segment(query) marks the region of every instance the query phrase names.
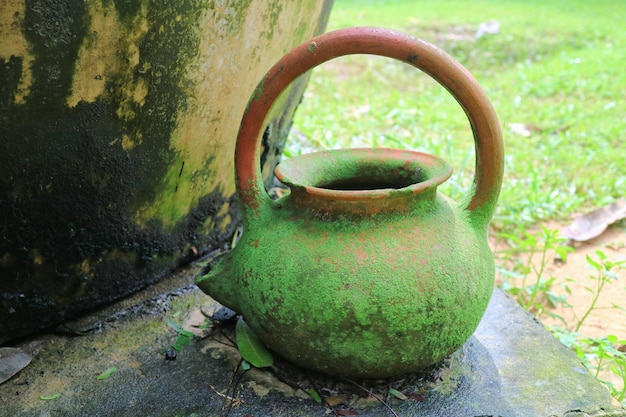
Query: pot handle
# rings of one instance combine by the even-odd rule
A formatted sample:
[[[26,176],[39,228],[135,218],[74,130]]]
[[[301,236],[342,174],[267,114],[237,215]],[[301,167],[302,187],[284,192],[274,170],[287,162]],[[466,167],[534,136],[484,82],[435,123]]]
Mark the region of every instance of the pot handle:
[[[449,91],[466,113],[473,131],[476,156],[476,170],[472,188],[462,203],[472,216],[472,220],[487,225],[493,214],[500,190],[503,176],[503,147],[500,127],[496,114],[483,89],[468,71],[440,49],[426,42],[392,30],[370,27],[354,27],[326,33],[316,37],[292,50],[274,65],[256,87],[244,114],[237,139],[235,158],[237,188],[244,211],[255,210],[270,198],[264,190],[260,165],[260,140],[266,117],[273,103],[284,89],[299,76],[318,65],[337,57],[353,54],[371,54],[397,59],[413,66],[428,74]]]

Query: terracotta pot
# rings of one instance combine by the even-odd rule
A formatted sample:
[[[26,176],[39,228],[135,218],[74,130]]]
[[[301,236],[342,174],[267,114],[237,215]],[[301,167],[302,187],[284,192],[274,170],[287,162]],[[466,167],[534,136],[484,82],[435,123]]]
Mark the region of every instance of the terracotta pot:
[[[243,118],[236,149],[237,186],[244,210],[244,234],[235,249],[216,259],[196,282],[205,292],[243,315],[250,327],[269,347],[292,362],[320,372],[362,378],[386,377],[416,371],[436,362],[460,347],[475,330],[484,312],[493,289],[494,266],[486,232],[497,201],[503,175],[503,151],[499,122],[483,90],[469,73],[445,53],[430,44],[390,30],[366,27],[345,29],[321,35],[296,48],[278,62],[260,82]],[[465,111],[473,128],[476,150],[476,178],[468,197],[458,204],[437,193],[436,188],[451,175],[451,167],[440,158],[412,151],[384,149],[346,149],[312,153],[285,161],[276,168],[276,176],[291,188],[290,195],[273,202],[263,189],[259,164],[259,143],[266,113],[282,90],[303,73],[321,63],[346,54],[375,54],[400,60],[420,69],[446,87]]]

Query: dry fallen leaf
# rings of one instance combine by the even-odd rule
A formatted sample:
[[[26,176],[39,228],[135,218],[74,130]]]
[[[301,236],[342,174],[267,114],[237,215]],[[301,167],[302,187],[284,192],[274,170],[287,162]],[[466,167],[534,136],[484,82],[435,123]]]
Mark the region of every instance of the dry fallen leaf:
[[[597,237],[604,232],[609,225],[619,220],[626,218],[626,200],[622,199],[606,206],[601,207],[574,219],[574,221],[561,232],[565,238],[581,242]]]
[[[347,402],[348,399],[346,395],[333,395],[335,396],[330,396],[326,398],[325,399],[326,404],[331,407]]]
[[[417,393],[411,393],[409,394],[408,395],[409,399],[412,400],[420,402],[424,402],[426,401],[426,397],[425,399],[424,395]]]
[[[42,346],[42,342],[36,340],[28,343],[20,347],[0,347],[0,384],[5,382],[24,368],[29,364],[34,356],[38,353]]]
[[[360,414],[357,412],[359,411],[354,410],[334,410],[334,413],[338,415],[345,416],[351,416]]]
[[[0,384],[6,381],[23,369],[31,362],[32,358],[31,353],[21,348],[9,347],[0,347]]]

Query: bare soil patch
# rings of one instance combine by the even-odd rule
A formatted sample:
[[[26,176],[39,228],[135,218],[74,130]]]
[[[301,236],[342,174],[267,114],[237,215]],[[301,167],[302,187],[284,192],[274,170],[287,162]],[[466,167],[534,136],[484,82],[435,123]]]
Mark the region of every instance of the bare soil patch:
[[[566,293],[564,289],[557,288],[560,284],[568,286],[571,292],[567,299],[571,307],[559,306],[551,311],[565,319],[569,326],[574,326],[577,322],[576,317],[580,318],[591,304],[593,294],[585,288],[595,288],[597,280],[590,278],[597,273],[587,262],[587,255],[597,260],[596,251],[600,250],[605,254],[608,260],[616,262],[626,260],[626,225],[615,224],[609,227],[602,235],[585,242],[573,242],[574,252],[569,253],[565,262],[556,259],[551,251],[544,273],[545,277],[551,276],[556,278],[554,288],[556,292]],[[586,319],[580,330],[584,334],[591,337],[603,337],[613,333],[621,339],[626,339],[626,269],[622,268],[615,271],[618,278],[605,286],[594,309]],[[566,226],[555,222],[544,225],[549,229],[561,230]],[[494,251],[506,248],[506,242],[496,241],[494,245]],[[561,322],[547,318],[543,321],[547,324],[558,324]],[[540,253],[533,256],[534,264],[541,262]],[[502,282],[502,277],[497,277],[498,283]],[[528,282],[533,282],[531,277]]]

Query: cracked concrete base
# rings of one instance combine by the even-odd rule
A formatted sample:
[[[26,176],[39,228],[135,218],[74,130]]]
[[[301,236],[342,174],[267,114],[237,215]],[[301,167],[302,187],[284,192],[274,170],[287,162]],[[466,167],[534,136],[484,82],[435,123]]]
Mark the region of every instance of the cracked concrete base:
[[[214,311],[217,304],[190,284],[197,269],[186,268],[141,294],[62,327],[83,335],[51,333],[36,338],[43,343],[29,366],[0,386],[0,416],[22,417],[41,416],[94,416],[215,417],[227,415],[221,408],[228,405],[230,417],[297,416],[330,416],[328,409],[305,392],[279,381],[272,372],[254,369],[243,374],[236,385],[230,380],[240,357],[219,328],[201,329],[193,326],[203,322],[204,316],[200,312]],[[543,417],[626,416],[626,411],[615,409],[605,388],[588,374],[576,357],[545,331],[544,327],[497,289],[480,326],[464,347],[449,359],[447,376],[423,390],[423,401],[401,400],[388,396],[389,404],[399,416],[440,417],[504,416],[509,417]],[[365,417],[392,415],[385,407],[362,392],[349,398],[343,406]],[[176,360],[165,360],[164,352],[176,341],[177,335],[168,320],[191,330],[199,336],[178,352]],[[103,372],[112,367],[116,370],[103,379]],[[234,394],[226,392],[229,384],[234,387]]]

